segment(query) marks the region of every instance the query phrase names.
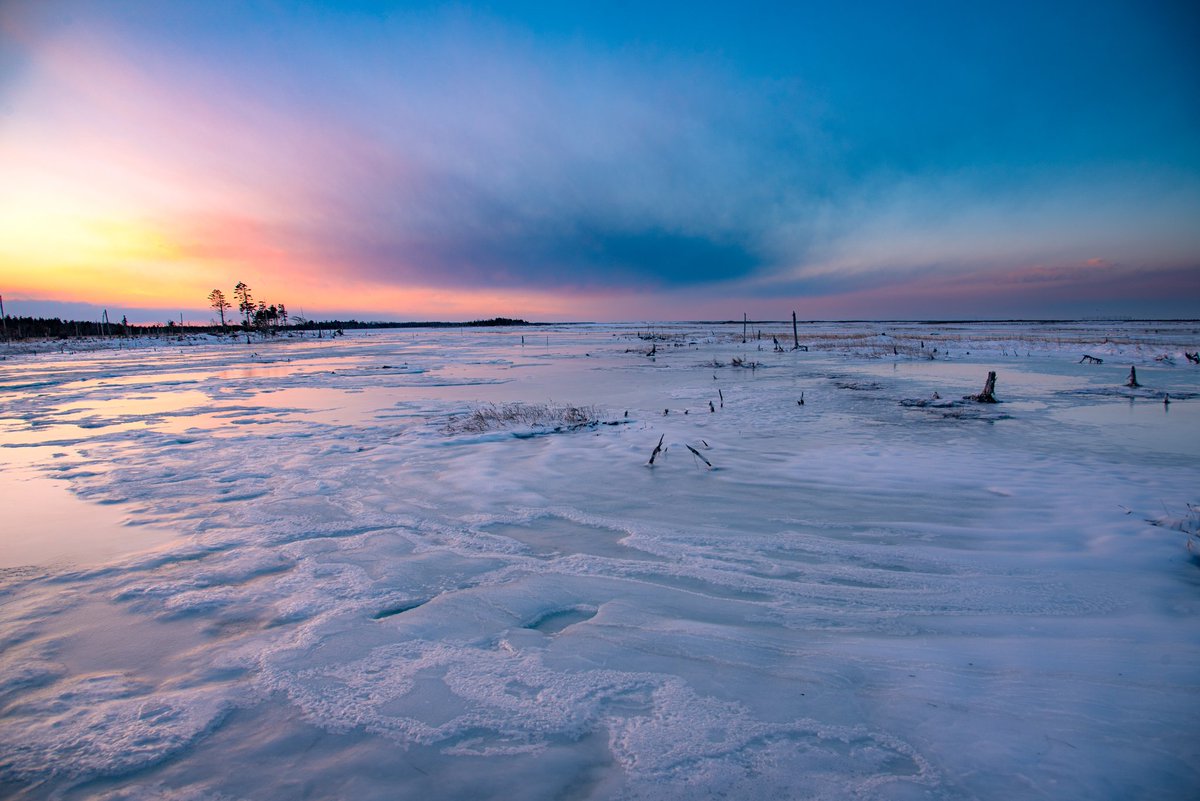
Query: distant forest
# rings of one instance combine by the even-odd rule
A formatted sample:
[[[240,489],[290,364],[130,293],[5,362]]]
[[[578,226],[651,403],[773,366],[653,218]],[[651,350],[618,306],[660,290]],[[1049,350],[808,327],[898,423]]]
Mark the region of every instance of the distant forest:
[[[124,321],[114,322],[66,320],[54,318],[22,317],[7,315],[2,318],[1,338],[9,339],[95,337],[152,336],[194,334],[208,334],[238,336],[245,336],[246,330],[242,325],[184,325],[171,321],[161,324],[135,324]],[[306,320],[252,329],[266,336],[289,332],[340,333],[346,330],[405,328],[455,328],[536,325],[523,320],[499,317],[467,322],[366,322],[355,320]]]

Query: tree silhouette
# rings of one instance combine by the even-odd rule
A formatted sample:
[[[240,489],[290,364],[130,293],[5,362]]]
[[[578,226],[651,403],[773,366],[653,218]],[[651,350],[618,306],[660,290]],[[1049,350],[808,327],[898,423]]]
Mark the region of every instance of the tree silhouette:
[[[229,303],[221,290],[215,288],[207,295],[211,307],[219,313],[221,326],[226,327],[225,311],[232,308],[231,304]]]
[[[256,310],[256,305],[253,300],[251,294],[251,289],[243,282],[239,282],[235,287],[235,293],[240,301],[238,306],[239,312],[243,315],[244,327],[248,329],[251,324],[251,319]]]

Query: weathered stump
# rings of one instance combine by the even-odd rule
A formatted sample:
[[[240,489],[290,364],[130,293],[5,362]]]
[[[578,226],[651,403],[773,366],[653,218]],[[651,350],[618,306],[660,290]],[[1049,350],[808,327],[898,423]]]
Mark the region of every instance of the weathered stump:
[[[1141,386],[1137,381],[1136,370],[1135,366],[1131,366],[1130,373],[1127,381],[1126,386],[1130,388],[1137,388]]]
[[[995,371],[989,371],[982,392],[975,395],[964,396],[964,400],[970,400],[982,403],[998,403],[994,395],[996,376]]]

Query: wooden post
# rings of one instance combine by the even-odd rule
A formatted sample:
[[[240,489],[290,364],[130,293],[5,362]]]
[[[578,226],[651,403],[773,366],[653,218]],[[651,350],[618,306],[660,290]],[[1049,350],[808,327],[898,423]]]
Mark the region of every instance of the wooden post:
[[[798,336],[797,321],[796,313],[793,309],[792,316],[793,327],[794,343],[794,349],[799,350]]]
[[[744,311],[743,336],[743,344],[745,344],[747,340],[747,330],[748,320],[747,315]]]
[[[1137,388],[1141,386],[1137,381],[1136,372],[1135,366],[1131,366],[1129,377],[1126,386],[1130,388]]]
[[[7,328],[6,317],[3,307],[2,295],[0,295],[0,321],[3,325],[3,333],[5,341],[9,340]]]

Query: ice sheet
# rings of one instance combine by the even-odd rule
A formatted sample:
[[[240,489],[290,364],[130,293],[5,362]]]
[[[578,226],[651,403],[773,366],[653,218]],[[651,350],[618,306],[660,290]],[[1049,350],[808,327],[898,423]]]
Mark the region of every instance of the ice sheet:
[[[1200,786],[1200,565],[1185,548],[1195,517],[1200,369],[1183,358],[1200,340],[1196,323],[960,324],[806,324],[793,351],[790,325],[736,325],[655,323],[482,330],[416,330],[241,343],[203,338],[87,352],[10,353],[0,364],[3,525],[0,584],[0,794],[28,798],[943,798],[1185,798]],[[483,404],[595,405],[600,420],[584,427],[524,426],[461,434],[446,422]],[[997,405],[962,401],[997,370]],[[1144,387],[1122,386],[1133,363]]]

